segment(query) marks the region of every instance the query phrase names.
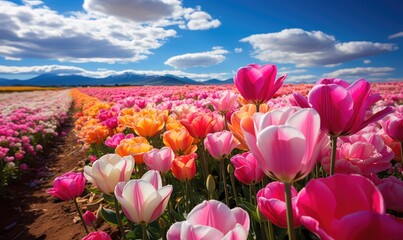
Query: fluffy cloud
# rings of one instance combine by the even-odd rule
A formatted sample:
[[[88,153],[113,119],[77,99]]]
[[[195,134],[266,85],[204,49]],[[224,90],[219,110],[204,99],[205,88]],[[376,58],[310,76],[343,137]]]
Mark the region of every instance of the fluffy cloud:
[[[314,66],[334,66],[349,61],[382,53],[398,49],[394,44],[378,43],[363,41],[338,42],[335,37],[319,31],[305,31],[301,29],[285,29],[281,31],[274,33],[258,34],[247,37],[240,40],[242,42],[247,42],[251,44],[254,50],[253,56],[258,59],[265,62],[286,63],[294,64],[299,67]]]
[[[215,47],[210,51],[194,53],[189,53],[172,57],[165,61],[165,64],[172,66],[176,68],[184,69],[194,67],[205,67],[214,65],[218,64],[222,62],[226,59],[225,55],[228,51],[220,47]]]
[[[127,73],[139,74],[153,76],[157,76],[172,75],[180,77],[187,77],[197,81],[203,81],[213,79],[225,80],[231,77],[226,73],[206,73],[204,74],[190,73],[178,70],[163,70],[159,71],[145,70],[125,70],[119,71],[104,69],[99,69],[95,71],[87,70],[83,68],[73,66],[57,65],[30,66],[6,66],[0,65],[0,74],[5,74],[10,75],[17,74],[32,74],[36,75],[45,74],[70,75],[74,74],[84,76],[98,78],[102,78],[107,77],[113,75],[117,75]]]
[[[234,51],[235,53],[239,53],[243,52],[243,49],[241,48],[235,48]]]
[[[86,11],[94,14],[98,14],[106,16],[113,16],[128,19],[136,22],[140,22],[155,21],[168,17],[172,17],[177,10],[180,9],[181,2],[174,0],[169,1],[153,0],[85,0],[83,6]]]
[[[356,80],[362,78],[364,78],[370,81],[381,80],[382,78],[383,77],[388,75],[392,73],[395,69],[390,67],[358,67],[354,68],[349,68],[341,69],[331,72],[323,74],[323,77],[330,78],[339,78],[351,81]]]
[[[176,30],[165,28],[170,25],[189,23],[192,19],[187,20],[187,14],[192,11],[203,13],[199,7],[195,9],[189,8],[182,8],[181,2],[176,0],[150,1],[141,0],[131,1],[85,0],[84,6],[88,12],[75,12],[64,15],[52,10],[38,0],[25,0],[23,6],[15,3],[6,1],[0,1],[0,37],[0,55],[6,59],[20,59],[29,58],[54,59],[63,62],[98,62],[115,63],[136,62],[147,58],[153,50],[162,46],[168,39],[177,35]],[[128,22],[128,12],[135,9],[145,14],[136,13]],[[148,9],[150,3],[153,7]],[[121,9],[127,8],[126,12]]]
[[[389,36],[388,39],[392,39],[396,38],[403,37],[403,32],[400,32]]]
[[[205,30],[218,27],[222,24],[219,20],[215,19],[213,19],[211,15],[205,12],[201,11],[200,7],[196,8],[198,9],[193,9],[189,8],[184,11],[185,12],[184,17],[187,21],[187,22],[188,23],[179,25],[179,27],[183,29],[196,30]]]

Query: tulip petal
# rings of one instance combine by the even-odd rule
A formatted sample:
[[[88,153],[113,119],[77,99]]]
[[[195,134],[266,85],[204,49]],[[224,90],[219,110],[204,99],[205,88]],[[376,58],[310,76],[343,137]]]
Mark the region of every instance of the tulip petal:
[[[192,240],[221,240],[224,235],[224,234],[215,228],[213,227],[201,225],[192,225],[188,223],[190,222],[184,221],[186,222],[182,222],[181,230],[181,234],[180,235],[181,239]]]
[[[261,131],[257,137],[257,146],[265,160],[266,166],[267,168],[262,170],[267,174],[283,182],[292,182],[295,177],[299,174],[301,167],[301,162],[305,154],[306,148],[306,140],[304,135],[298,130],[289,126],[270,126]]]
[[[231,211],[235,217],[236,219],[237,224],[240,224],[244,230],[249,231],[250,223],[250,219],[248,213],[243,209],[238,207],[236,208],[231,209]]]
[[[158,171],[154,170],[150,170],[148,171],[140,178],[150,183],[154,186],[155,190],[157,190],[162,187],[162,180],[160,175]]]
[[[308,100],[312,105],[313,108],[318,112],[321,117],[321,128],[327,131],[333,135],[338,135],[343,132],[350,119],[353,114],[353,109],[354,103],[352,98],[346,89],[338,85],[333,84],[325,85],[320,84],[313,87],[308,95]]]
[[[230,209],[223,203],[215,200],[211,200],[209,201],[205,201],[195,207],[189,214],[187,218],[187,222],[194,225],[201,225],[213,227],[219,230],[223,233],[230,231],[235,226],[237,222],[235,217],[232,213]]]
[[[244,227],[240,224],[236,224],[235,228],[227,233],[223,238],[222,236],[222,240],[242,240],[247,239],[248,235],[248,231],[246,231]]]

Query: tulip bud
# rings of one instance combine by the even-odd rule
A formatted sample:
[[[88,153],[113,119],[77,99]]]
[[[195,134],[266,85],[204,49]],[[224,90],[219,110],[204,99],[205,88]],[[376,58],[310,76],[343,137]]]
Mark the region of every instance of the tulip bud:
[[[87,210],[84,214],[83,217],[84,222],[87,226],[91,226],[95,225],[96,221],[96,217],[94,213],[90,211]]]
[[[216,188],[216,184],[214,178],[211,174],[209,174],[206,181],[206,187],[209,192],[212,193],[214,192]]]

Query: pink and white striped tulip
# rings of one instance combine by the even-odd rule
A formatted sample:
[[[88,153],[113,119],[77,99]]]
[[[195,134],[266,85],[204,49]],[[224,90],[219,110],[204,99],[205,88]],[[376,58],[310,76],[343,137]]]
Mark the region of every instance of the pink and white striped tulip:
[[[93,163],[92,167],[88,166],[84,166],[84,174],[87,180],[96,186],[101,191],[106,194],[113,194],[116,185],[120,182],[125,182],[129,181],[134,168],[135,163],[133,157],[129,155],[130,156],[121,157],[117,154],[106,154],[98,159]]]
[[[319,145],[324,141],[325,135],[320,130],[320,118],[318,113],[313,108],[305,109],[293,107],[282,108],[271,111],[264,114],[260,113],[255,113],[253,117],[249,116],[244,117],[241,122],[241,126],[245,139],[250,150],[256,157],[264,173],[268,176],[276,180],[290,183],[304,178],[312,169],[316,162],[320,149]]]
[[[234,148],[236,148],[239,144],[239,143],[235,138],[232,132],[224,130],[224,131],[212,133],[207,134],[207,135],[204,141],[204,144],[206,148],[210,154],[213,158],[219,160],[224,158],[230,154]]]
[[[230,210],[224,203],[214,200],[210,200],[208,201],[204,201],[195,207],[188,215],[185,221],[174,223],[167,232],[167,240],[178,240],[182,239],[193,240],[207,239],[212,240],[219,240],[223,239],[230,240],[246,240],[248,235],[250,224],[249,214],[244,209],[237,207]]]
[[[168,173],[171,168],[172,164],[172,162],[175,158],[175,154],[171,148],[167,147],[163,147],[160,149],[153,149],[143,155],[143,159],[146,165],[149,170],[156,170],[164,174]]]
[[[171,185],[162,186],[162,180],[159,172],[154,170],[150,170],[144,174],[141,179],[131,180],[127,183],[121,182],[116,185],[115,191],[115,195],[120,204],[125,215],[130,221],[139,224],[147,224],[152,222],[162,215],[167,206],[171,194],[173,189]]]

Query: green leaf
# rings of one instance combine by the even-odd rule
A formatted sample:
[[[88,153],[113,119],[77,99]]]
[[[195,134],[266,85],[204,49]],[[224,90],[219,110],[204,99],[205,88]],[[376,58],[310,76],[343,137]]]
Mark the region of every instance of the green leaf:
[[[109,209],[103,208],[102,208],[100,212],[101,215],[104,220],[109,223],[114,225],[118,225],[118,221],[117,219],[116,212]]]
[[[251,216],[255,221],[259,222],[259,220],[258,216],[256,212],[256,206],[253,204],[247,201],[241,201],[242,207],[246,208],[245,209]]]

